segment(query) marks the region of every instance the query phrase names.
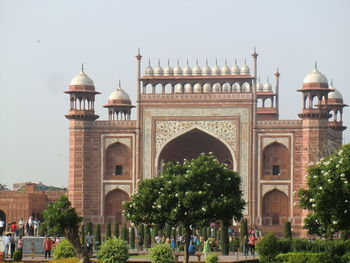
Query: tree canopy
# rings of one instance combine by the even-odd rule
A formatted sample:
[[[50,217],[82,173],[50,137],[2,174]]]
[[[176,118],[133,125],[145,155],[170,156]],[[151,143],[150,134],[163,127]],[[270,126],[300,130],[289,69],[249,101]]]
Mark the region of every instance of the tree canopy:
[[[160,176],[142,181],[137,192],[133,195],[131,200],[124,203],[124,214],[131,221],[136,224],[145,223],[151,225],[156,225],[162,227],[166,224],[173,225],[184,225],[185,237],[190,235],[191,227],[200,227],[206,225],[213,221],[222,220],[225,222],[230,221],[234,218],[237,222],[241,219],[243,210],[246,203],[242,198],[242,192],[240,188],[241,180],[237,173],[226,168],[225,164],[220,163],[212,153],[208,154],[202,154],[197,158],[190,161],[185,159],[183,163],[176,163],[170,162],[164,165],[164,169]]]
[[[56,235],[63,233],[69,242],[71,243],[79,258],[81,263],[89,262],[88,256],[86,252],[81,245],[79,231],[79,226],[82,221],[82,217],[78,216],[75,209],[71,205],[71,204],[66,195],[62,195],[55,203],[48,204],[47,208],[43,211],[43,217],[45,226],[51,234]]]
[[[314,234],[321,235],[325,234],[330,238],[334,232],[342,230],[350,230],[350,143],[343,146],[340,150],[322,159],[318,163],[309,165],[307,180],[307,189],[302,189],[299,191],[300,201],[300,206],[311,211],[305,220],[305,228],[307,228],[310,234]]]

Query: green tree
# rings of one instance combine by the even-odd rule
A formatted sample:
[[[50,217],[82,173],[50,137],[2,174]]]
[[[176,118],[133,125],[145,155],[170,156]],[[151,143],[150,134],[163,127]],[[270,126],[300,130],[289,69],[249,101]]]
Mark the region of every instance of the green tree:
[[[111,223],[107,223],[106,228],[106,239],[110,239],[111,237]]]
[[[171,226],[168,224],[166,224],[165,229],[165,236],[168,238],[172,237],[171,236]]]
[[[230,222],[228,221],[223,221],[221,225],[221,248],[223,255],[228,255],[229,253],[229,243],[228,228],[230,224]]]
[[[144,224],[139,224],[138,227],[138,245],[141,250],[144,245],[145,241],[145,229]]]
[[[119,238],[119,234],[120,236],[119,231],[119,223],[117,222],[115,222],[114,227],[114,236],[115,238]]]
[[[225,220],[240,220],[245,204],[240,187],[241,180],[237,173],[227,169],[225,165],[220,163],[213,154],[201,154],[199,157],[190,161],[185,160],[183,163],[167,163],[164,167],[163,173],[160,176],[142,181],[137,192],[132,196],[132,200],[124,203],[125,216],[132,222],[156,225],[162,228],[165,224],[176,225],[182,224],[184,229],[185,251],[185,259],[188,263],[188,248],[192,232],[191,227],[197,228],[208,224],[212,221]]]
[[[130,247],[131,249],[135,249],[135,228],[133,227],[131,227],[130,232],[130,239],[129,237],[130,243]]]
[[[284,238],[290,239],[292,238],[291,223],[292,222],[286,221],[284,227]]]
[[[101,243],[101,228],[100,224],[97,224],[96,226],[94,240],[95,240],[94,245],[95,245],[95,249],[98,250],[101,245],[102,241]]]
[[[317,164],[310,164],[308,171],[307,180],[307,189],[299,189],[300,206],[311,211],[305,220],[305,226],[310,234],[326,235],[327,238],[331,239],[334,232],[341,231],[350,230],[350,144],[348,144],[343,146],[340,150],[322,159]]]
[[[55,235],[59,233],[64,233],[66,238],[72,245],[76,253],[79,258],[81,263],[89,263],[89,258],[86,250],[82,247],[80,239],[79,230],[80,223],[82,222],[82,217],[78,216],[76,212],[75,208],[71,207],[71,204],[66,195],[62,195],[56,202],[48,204],[47,208],[43,212],[44,225],[48,229],[50,234]]]

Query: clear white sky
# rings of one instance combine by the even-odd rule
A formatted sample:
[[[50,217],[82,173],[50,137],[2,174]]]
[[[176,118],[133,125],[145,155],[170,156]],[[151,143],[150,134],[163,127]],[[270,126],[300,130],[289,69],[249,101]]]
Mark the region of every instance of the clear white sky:
[[[0,160],[0,183],[10,186],[15,182],[38,181],[57,186],[68,186],[68,120],[64,118],[69,106],[69,97],[62,92],[67,89],[70,81],[80,71],[81,63],[85,63],[85,72],[94,80],[96,89],[103,93],[97,96],[95,107],[101,119],[107,119],[107,110],[102,107],[120,79],[124,88],[135,104],[136,63],[134,57],[139,46],[144,59],[143,70],[149,57],[154,65],[159,57],[164,65],[168,57],[173,65],[178,57],[183,66],[187,58],[193,67],[196,57],[202,66],[208,57],[211,66],[217,59],[221,66],[226,58],[231,65],[236,57],[241,65],[246,57],[251,66],[251,53],[255,44],[259,53],[258,64],[258,73],[264,81],[268,75],[274,86],[273,74],[278,66],[281,72],[280,89],[280,107],[281,119],[298,119],[297,115],[301,110],[301,95],[294,90],[301,87],[303,78],[312,70],[316,59],[320,70],[329,80],[333,79],[335,87],[341,92],[346,103],[350,104],[349,70],[350,26],[350,1],[344,0],[245,1],[223,0],[134,1],[46,0],[0,0]],[[349,108],[344,111],[345,126],[350,126]],[[345,131],[345,141],[350,142],[350,131]]]

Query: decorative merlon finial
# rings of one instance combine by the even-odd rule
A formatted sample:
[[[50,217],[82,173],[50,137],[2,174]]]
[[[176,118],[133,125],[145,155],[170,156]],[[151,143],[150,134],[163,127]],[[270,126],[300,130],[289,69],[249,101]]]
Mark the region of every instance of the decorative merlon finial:
[[[217,66],[217,59],[216,57],[215,63]]]
[[[245,59],[245,62],[244,62],[246,66],[246,57]]]
[[[160,59],[158,59],[158,65],[160,68]]]
[[[187,57],[187,66],[189,66],[189,62]]]
[[[177,59],[177,66],[179,66],[179,59]]]
[[[267,78],[267,82],[269,82],[269,77],[267,76],[266,80]]]
[[[168,65],[170,68],[170,59],[168,59]]]

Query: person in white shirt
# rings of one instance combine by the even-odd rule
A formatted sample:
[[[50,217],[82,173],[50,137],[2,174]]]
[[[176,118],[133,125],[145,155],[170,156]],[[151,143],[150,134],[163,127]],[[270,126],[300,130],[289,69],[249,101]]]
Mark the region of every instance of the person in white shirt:
[[[8,233],[3,239],[4,247],[4,258],[5,260],[8,256],[9,251],[11,242],[11,238],[12,234]]]
[[[3,233],[5,228],[5,224],[4,220],[0,219],[0,236],[3,236]]]
[[[33,221],[34,227],[34,236],[39,236],[39,231],[40,223],[39,219],[35,218],[34,223]]]

